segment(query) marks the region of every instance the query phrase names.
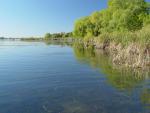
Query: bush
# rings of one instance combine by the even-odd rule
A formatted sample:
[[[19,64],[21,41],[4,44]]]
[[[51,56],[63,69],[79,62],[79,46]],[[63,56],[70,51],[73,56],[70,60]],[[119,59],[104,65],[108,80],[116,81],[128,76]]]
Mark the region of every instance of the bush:
[[[100,40],[102,42],[108,40],[114,41],[118,43],[122,43],[123,45],[127,45],[132,42],[138,42],[144,44],[150,43],[149,38],[150,40],[150,5],[144,0],[109,0],[108,3],[108,8],[98,12],[95,12],[91,15],[80,19],[76,21],[73,33],[75,37],[84,38],[85,38],[85,42],[86,41],[94,37],[99,37],[98,40]]]

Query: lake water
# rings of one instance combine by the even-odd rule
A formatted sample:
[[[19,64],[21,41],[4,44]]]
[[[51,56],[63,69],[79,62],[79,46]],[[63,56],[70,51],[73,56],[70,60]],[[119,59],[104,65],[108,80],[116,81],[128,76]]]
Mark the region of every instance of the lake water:
[[[108,56],[99,52],[95,52],[78,48],[73,48],[70,46],[66,46],[58,44],[46,44],[42,42],[31,42],[9,41],[0,41],[0,113],[150,113],[150,82],[148,73],[142,74],[129,71],[121,69],[117,69],[113,67]]]

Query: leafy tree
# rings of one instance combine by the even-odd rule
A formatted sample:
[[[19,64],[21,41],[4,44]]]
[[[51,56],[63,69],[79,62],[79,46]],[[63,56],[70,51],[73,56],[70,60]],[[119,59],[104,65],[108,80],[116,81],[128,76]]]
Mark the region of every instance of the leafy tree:
[[[100,35],[104,33],[109,32],[109,33],[119,31],[117,32],[128,31],[132,31],[130,32],[136,31],[141,29],[148,24],[150,24],[150,4],[146,3],[145,0],[108,0],[108,8],[103,10],[92,13],[90,16],[84,17],[76,21],[73,34],[77,37],[96,36]]]
[[[46,33],[44,38],[47,39],[51,38],[53,36],[49,33]]]
[[[79,37],[85,37],[87,35],[87,31],[91,32],[90,29],[91,28],[90,23],[89,17],[86,17],[82,18],[76,21],[75,25],[74,36]]]
[[[67,33],[63,32],[59,33],[55,33],[51,34],[50,33],[46,33],[44,38],[47,39],[61,38],[65,38],[72,37],[72,32]]]

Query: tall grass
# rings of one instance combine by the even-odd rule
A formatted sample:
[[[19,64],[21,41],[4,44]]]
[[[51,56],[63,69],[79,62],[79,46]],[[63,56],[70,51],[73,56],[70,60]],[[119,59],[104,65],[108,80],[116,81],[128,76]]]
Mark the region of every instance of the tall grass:
[[[101,43],[109,40],[111,42],[120,43],[124,46],[126,46],[130,44],[131,43],[137,43],[141,45],[150,45],[150,24],[149,26],[143,27],[141,30],[133,32],[116,32],[118,31],[111,33],[104,33],[100,35],[100,36],[96,38],[97,40],[97,41],[101,42]]]

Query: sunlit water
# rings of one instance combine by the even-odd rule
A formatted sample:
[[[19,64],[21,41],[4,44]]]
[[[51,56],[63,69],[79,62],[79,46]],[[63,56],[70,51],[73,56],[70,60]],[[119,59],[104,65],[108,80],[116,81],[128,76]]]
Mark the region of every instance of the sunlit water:
[[[150,113],[150,86],[149,75],[147,74],[139,76],[139,73],[126,72],[128,71],[114,69],[106,55],[95,53],[81,49],[73,48],[69,46],[55,45],[48,45],[42,42],[30,42],[8,41],[0,41],[0,113]]]

